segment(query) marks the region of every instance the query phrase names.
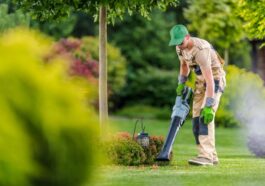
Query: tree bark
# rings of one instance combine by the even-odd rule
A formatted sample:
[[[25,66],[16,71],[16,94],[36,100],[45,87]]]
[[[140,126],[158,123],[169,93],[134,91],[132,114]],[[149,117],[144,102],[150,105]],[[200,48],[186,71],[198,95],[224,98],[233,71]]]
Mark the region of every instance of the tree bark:
[[[250,42],[252,46],[251,54],[252,62],[252,71],[255,73],[257,73],[258,63],[258,54],[257,41],[255,40],[253,40]]]
[[[229,50],[227,47],[224,52],[224,55],[225,65],[229,65]]]
[[[107,10],[106,6],[102,6],[100,7],[99,18],[99,114],[100,126],[101,130],[103,129],[108,122],[108,112],[107,85],[107,50],[106,46],[107,42]]]

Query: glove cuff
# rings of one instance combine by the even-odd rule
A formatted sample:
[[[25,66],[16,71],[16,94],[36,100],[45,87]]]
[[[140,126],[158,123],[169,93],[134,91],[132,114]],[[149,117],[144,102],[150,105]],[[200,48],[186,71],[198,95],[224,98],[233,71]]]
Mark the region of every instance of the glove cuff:
[[[208,97],[206,98],[205,107],[213,107],[215,104],[215,99],[211,97]]]
[[[178,78],[178,83],[181,84],[179,83],[184,84],[188,79],[188,77],[183,75],[179,75]]]

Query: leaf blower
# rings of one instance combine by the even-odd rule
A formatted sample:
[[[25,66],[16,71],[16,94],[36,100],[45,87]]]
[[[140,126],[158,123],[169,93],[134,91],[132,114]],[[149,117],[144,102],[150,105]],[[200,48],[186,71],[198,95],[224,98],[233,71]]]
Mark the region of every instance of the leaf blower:
[[[161,150],[159,154],[156,159],[156,161],[169,161],[170,159],[170,154],[176,136],[179,130],[184,123],[188,114],[190,110],[190,104],[192,100],[192,96],[193,92],[191,88],[186,86],[184,89],[183,95],[181,96],[177,96],[176,99],[175,104],[172,110],[171,119],[171,123],[168,134]]]

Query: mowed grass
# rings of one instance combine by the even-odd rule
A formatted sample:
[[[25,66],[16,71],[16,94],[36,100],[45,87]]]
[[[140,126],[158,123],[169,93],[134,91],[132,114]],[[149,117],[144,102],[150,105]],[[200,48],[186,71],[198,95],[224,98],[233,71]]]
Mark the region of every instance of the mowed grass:
[[[219,185],[225,186],[229,185],[244,186],[265,186],[265,159],[257,158],[250,153],[246,146],[246,132],[242,129],[234,129],[216,128],[216,141],[220,162],[219,166],[206,167],[192,166],[187,163],[188,159],[196,156],[197,151],[192,132],[192,126],[191,121],[187,121],[179,132],[176,138],[173,149],[174,153],[174,160],[170,166],[142,166],[138,167],[122,166],[104,166],[100,168],[99,172],[101,176],[98,179],[96,186],[169,186],[178,185],[191,186],[214,186]],[[145,120],[146,131],[151,135],[161,135],[166,136],[169,126],[169,121],[149,120]],[[112,120],[113,132],[124,131],[133,132],[135,120],[112,117],[111,122]],[[140,125],[136,131],[140,132]]]

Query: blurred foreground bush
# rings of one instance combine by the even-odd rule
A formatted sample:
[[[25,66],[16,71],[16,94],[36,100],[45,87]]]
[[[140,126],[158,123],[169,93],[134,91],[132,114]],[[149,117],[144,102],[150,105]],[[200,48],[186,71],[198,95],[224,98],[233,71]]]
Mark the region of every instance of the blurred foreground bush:
[[[134,141],[129,133],[125,132],[120,132],[122,133],[118,133],[109,140],[104,144],[105,150],[106,155],[110,162],[115,164],[122,165],[143,165],[141,164],[151,165],[155,163],[155,159],[160,151],[162,147],[164,142],[164,138],[161,136],[150,136],[149,145],[148,147],[143,147],[137,143],[136,138]],[[171,154],[171,159],[172,157],[172,152]]]
[[[50,41],[43,36],[35,32],[26,30],[17,30],[5,34],[0,40],[0,108],[1,112],[0,139],[0,185],[7,186],[29,186],[33,185],[40,186],[56,186],[60,185],[67,186],[78,186],[87,183],[91,180],[92,173],[97,162],[97,129],[94,127],[98,125],[95,112],[90,108],[85,105],[84,94],[91,94],[92,87],[89,89],[85,88],[87,84],[69,77],[66,73],[65,68],[58,59],[51,63],[44,63],[43,56],[49,52]]]

